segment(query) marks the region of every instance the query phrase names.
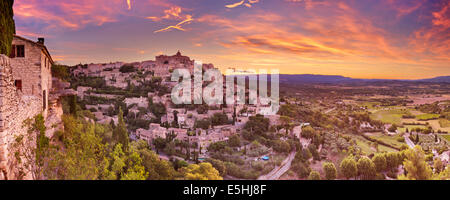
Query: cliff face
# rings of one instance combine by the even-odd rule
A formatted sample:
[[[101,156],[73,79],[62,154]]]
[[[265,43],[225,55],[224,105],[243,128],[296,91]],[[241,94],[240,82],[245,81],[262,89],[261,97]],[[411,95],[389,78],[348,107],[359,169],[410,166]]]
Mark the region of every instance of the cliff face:
[[[32,96],[27,96],[18,91],[14,85],[14,79],[12,75],[12,70],[10,64],[10,59],[6,56],[0,54],[0,173],[0,180],[5,179],[16,179],[20,177],[27,179],[31,178],[31,174],[19,174],[20,163],[16,160],[14,152],[16,151],[13,147],[16,138],[21,135],[25,136],[29,140],[34,140],[33,136],[27,134],[28,127],[23,126],[23,122],[28,119],[30,119],[42,112],[41,103],[38,97]]]

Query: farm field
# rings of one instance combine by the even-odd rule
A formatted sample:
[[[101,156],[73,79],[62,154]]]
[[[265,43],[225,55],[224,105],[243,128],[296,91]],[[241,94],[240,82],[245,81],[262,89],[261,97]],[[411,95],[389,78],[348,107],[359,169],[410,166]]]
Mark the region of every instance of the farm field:
[[[405,140],[401,140],[403,139],[403,137],[398,135],[392,136],[385,135],[381,133],[376,133],[378,134],[371,134],[370,137],[384,142],[387,144],[394,146],[398,148],[399,148],[403,145],[407,143],[403,142]],[[380,145],[379,144],[379,148],[381,146],[385,147],[386,146]],[[387,147],[385,148],[392,149],[388,147]]]
[[[368,140],[363,137],[359,136],[352,136],[352,137],[356,142],[357,146],[361,148],[361,152],[362,151],[367,154],[377,153],[376,149],[372,146],[371,147],[372,142]],[[379,144],[378,147],[379,152],[395,152],[398,150],[393,149],[383,145]],[[389,137],[388,135],[387,137]]]
[[[440,115],[438,114],[420,114],[422,115],[418,115],[417,114],[416,119],[424,121],[429,120],[431,120],[439,118]]]
[[[387,123],[401,125],[402,121],[402,116],[406,114],[410,114],[411,113],[407,110],[403,109],[395,109],[391,110],[380,110],[376,111],[370,115],[371,118],[375,120],[379,120],[383,122],[383,123]]]

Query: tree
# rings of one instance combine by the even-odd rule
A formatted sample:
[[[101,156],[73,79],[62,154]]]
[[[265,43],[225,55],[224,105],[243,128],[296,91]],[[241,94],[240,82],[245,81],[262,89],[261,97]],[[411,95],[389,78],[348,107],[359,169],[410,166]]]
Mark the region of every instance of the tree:
[[[399,157],[398,153],[394,152],[390,152],[385,155],[386,159],[386,166],[388,170],[393,170],[398,167],[399,163]]]
[[[357,165],[358,173],[361,177],[361,179],[366,180],[370,180],[374,178],[376,174],[376,169],[375,165],[372,161],[372,160],[366,157],[363,157],[358,160]]]
[[[113,132],[113,137],[116,143],[121,143],[124,148],[124,152],[128,150],[129,140],[128,132],[123,117],[123,112],[121,107],[119,107],[118,122],[117,126],[116,127]]]
[[[375,155],[372,159],[372,160],[375,165],[377,173],[378,172],[382,172],[386,170],[387,164],[386,158],[384,154],[375,154]]]
[[[150,180],[173,180],[177,174],[172,165],[172,164],[165,160],[160,159],[158,155],[154,151],[150,150],[148,145],[146,141],[141,140],[137,142],[132,142],[131,146],[139,153],[142,159],[142,164],[145,168],[145,171],[149,173],[147,179]]]
[[[0,2],[0,54],[3,54],[9,56],[11,52],[11,51],[13,36],[16,32],[15,31],[15,25],[13,17],[14,14],[13,9],[14,0],[3,0],[1,1]]]
[[[308,180],[321,180],[320,175],[320,173],[316,171],[312,170],[314,171],[311,171],[310,176],[309,174]]]
[[[358,171],[357,164],[355,160],[352,156],[345,158],[340,164],[340,169],[342,174],[348,179],[353,178],[351,177],[355,177],[358,175]]]
[[[227,115],[223,113],[215,113],[211,118],[211,124],[214,126],[223,125],[228,123],[229,121]]]
[[[307,126],[302,128],[302,134],[301,132],[302,137],[307,138],[308,138],[308,139],[313,137],[315,133],[315,131],[311,126]]]
[[[330,162],[327,162],[323,163],[323,170],[325,173],[325,178],[328,180],[332,180],[336,179],[337,175],[337,171],[334,164]]]
[[[233,147],[240,147],[241,145],[241,141],[239,135],[234,135],[230,137],[228,141],[228,144]]]
[[[211,163],[213,167],[219,171],[220,175],[221,176],[223,177],[224,176],[228,173],[227,172],[226,166],[223,161],[211,158],[209,158],[205,161]]]
[[[287,153],[290,152],[291,148],[290,144],[288,142],[281,140],[275,140],[273,145],[273,150],[277,152],[283,153]]]
[[[281,116],[280,119],[282,125],[285,129],[286,133],[287,134],[291,126],[292,122],[292,118],[291,118],[287,116]]]
[[[414,148],[406,150],[405,153],[406,158],[403,164],[404,167],[407,172],[406,176],[405,174],[399,176],[399,179],[404,180],[431,180],[433,176],[433,173],[431,167],[426,163],[425,158],[425,154],[421,147],[422,146],[416,145]]]
[[[213,167],[211,163],[204,162],[206,163],[194,164],[190,164],[189,166],[181,168],[181,172],[186,180],[221,180],[223,179],[219,174],[218,170],[217,170]]]
[[[436,158],[435,157],[433,166],[435,170],[435,173],[439,173],[445,169],[445,167],[441,159],[440,158]]]

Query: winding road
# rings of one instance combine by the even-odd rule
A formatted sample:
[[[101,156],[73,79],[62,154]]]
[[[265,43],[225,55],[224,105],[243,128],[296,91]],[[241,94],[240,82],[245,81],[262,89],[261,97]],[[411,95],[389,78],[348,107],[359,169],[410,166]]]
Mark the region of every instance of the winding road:
[[[272,171],[265,175],[260,176],[257,180],[277,180],[285,173],[289,170],[292,162],[295,157],[296,151],[292,151],[288,156],[281,164],[280,166],[276,166]]]

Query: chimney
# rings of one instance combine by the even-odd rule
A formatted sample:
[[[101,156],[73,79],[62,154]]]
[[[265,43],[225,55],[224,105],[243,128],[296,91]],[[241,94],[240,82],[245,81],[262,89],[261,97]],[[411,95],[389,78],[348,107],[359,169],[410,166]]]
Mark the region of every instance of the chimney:
[[[38,38],[38,43],[45,45],[44,44],[45,39],[43,38]]]

